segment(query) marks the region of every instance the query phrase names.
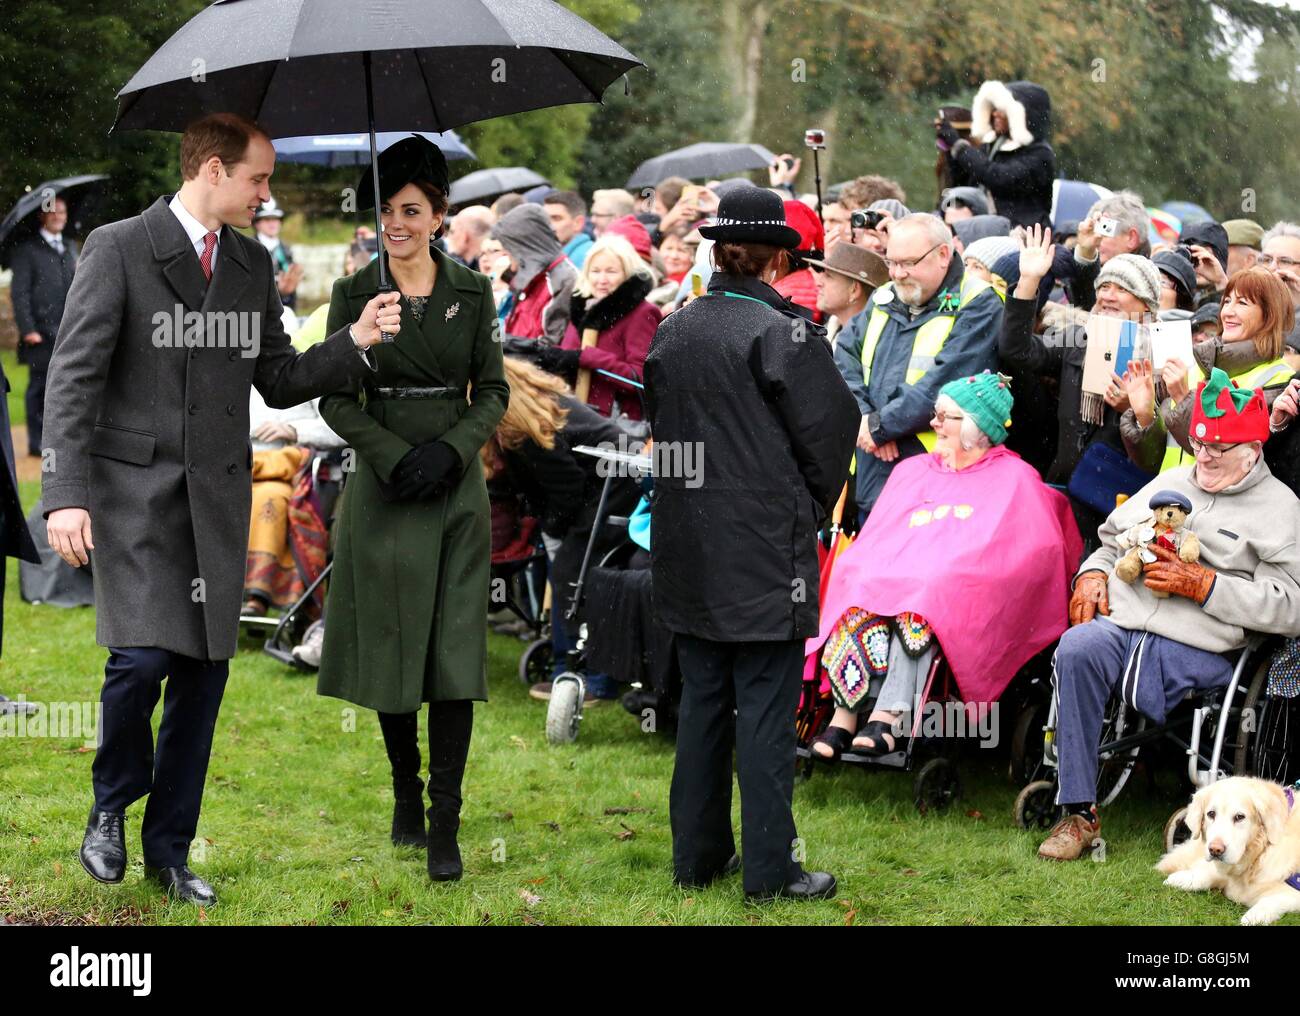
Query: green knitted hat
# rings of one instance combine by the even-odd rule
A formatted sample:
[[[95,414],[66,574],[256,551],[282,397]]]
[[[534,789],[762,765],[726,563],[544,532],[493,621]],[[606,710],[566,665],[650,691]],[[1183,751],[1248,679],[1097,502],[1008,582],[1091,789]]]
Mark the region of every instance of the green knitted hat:
[[[1010,390],[1010,377],[986,371],[980,374],[954,380],[940,388],[940,394],[948,397],[973,419],[978,427],[995,446],[1003,443],[1007,437],[1007,429],[1011,424],[1013,397]]]

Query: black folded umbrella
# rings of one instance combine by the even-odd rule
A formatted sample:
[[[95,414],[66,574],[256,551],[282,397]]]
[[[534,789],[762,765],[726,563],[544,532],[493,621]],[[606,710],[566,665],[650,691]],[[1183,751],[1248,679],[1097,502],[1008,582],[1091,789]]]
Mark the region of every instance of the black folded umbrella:
[[[702,179],[717,178],[769,166],[777,158],[769,149],[757,144],[721,143],[702,142],[663,154],[643,162],[630,177],[626,186],[629,190],[656,186],[662,181],[674,175],[688,179]]]
[[[68,208],[68,232],[82,233],[86,214],[91,206],[90,200],[99,190],[98,185],[109,178],[102,174],[89,174],[44,181],[22,195],[0,224],[0,268],[8,268],[11,254],[15,246],[38,230],[36,215],[46,201],[57,195],[63,199]]]
[[[373,167],[376,130],[445,131],[473,122],[540,108],[600,100],[606,87],[641,62],[587,22],[552,0],[386,0],[361,4],[353,0],[219,0],[187,22],[146,63],[120,92],[115,129],[181,130],[195,118],[213,112],[235,112],[257,121],[273,138],[369,130]],[[386,270],[380,258],[381,282],[386,284]]]

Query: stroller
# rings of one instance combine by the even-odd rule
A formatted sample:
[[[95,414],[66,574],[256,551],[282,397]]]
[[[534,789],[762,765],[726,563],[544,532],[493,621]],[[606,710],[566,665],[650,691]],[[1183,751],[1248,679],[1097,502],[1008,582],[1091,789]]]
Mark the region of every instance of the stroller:
[[[578,737],[586,693],[585,674],[589,672],[588,648],[594,619],[586,596],[594,568],[613,569],[626,566],[636,547],[628,540],[607,552],[599,562],[594,561],[595,551],[605,526],[628,529],[628,517],[609,515],[610,492],[620,474],[641,477],[650,475],[652,468],[650,456],[614,449],[580,445],[573,447],[575,452],[600,459],[610,467],[605,476],[597,509],[574,587],[565,610],[565,619],[574,622],[582,612],[585,616],[578,628],[578,637],[565,662],[567,668],[553,680],[546,717],[546,737],[551,744],[573,743]]]

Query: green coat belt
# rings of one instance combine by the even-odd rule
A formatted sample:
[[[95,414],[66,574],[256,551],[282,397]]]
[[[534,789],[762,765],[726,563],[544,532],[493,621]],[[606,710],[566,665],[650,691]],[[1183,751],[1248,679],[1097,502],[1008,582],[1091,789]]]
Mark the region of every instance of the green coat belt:
[[[329,588],[318,692],[383,712],[413,712],[424,702],[486,698],[486,617],[490,579],[490,508],[478,453],[504,414],[509,397],[489,280],[434,250],[438,278],[419,324],[402,301],[400,330],[393,342],[370,347],[378,369],[353,387],[326,396],[319,404],[323,419],[349,444],[352,455],[336,527],[334,562]],[[453,447],[461,463],[461,475],[443,495],[432,500],[388,503],[381,498],[378,486],[410,448],[438,439]],[[366,303],[378,293],[378,265],[376,261],[334,283],[326,334],[358,320]],[[367,398],[361,387],[469,387],[470,399],[384,400]]]

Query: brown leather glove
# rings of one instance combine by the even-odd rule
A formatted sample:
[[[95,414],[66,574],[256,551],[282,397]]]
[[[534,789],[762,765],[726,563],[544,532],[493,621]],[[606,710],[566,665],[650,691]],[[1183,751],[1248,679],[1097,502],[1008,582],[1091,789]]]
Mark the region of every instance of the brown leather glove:
[[[1072,626],[1093,620],[1098,611],[1106,617],[1110,614],[1108,599],[1108,575],[1101,571],[1087,571],[1076,579],[1069,605],[1069,621]]]
[[[1144,584],[1150,589],[1191,599],[1199,605],[1203,605],[1211,593],[1217,574],[1213,569],[1194,563],[1181,561],[1175,553],[1158,544],[1154,544],[1150,547],[1159,560],[1143,567]]]

